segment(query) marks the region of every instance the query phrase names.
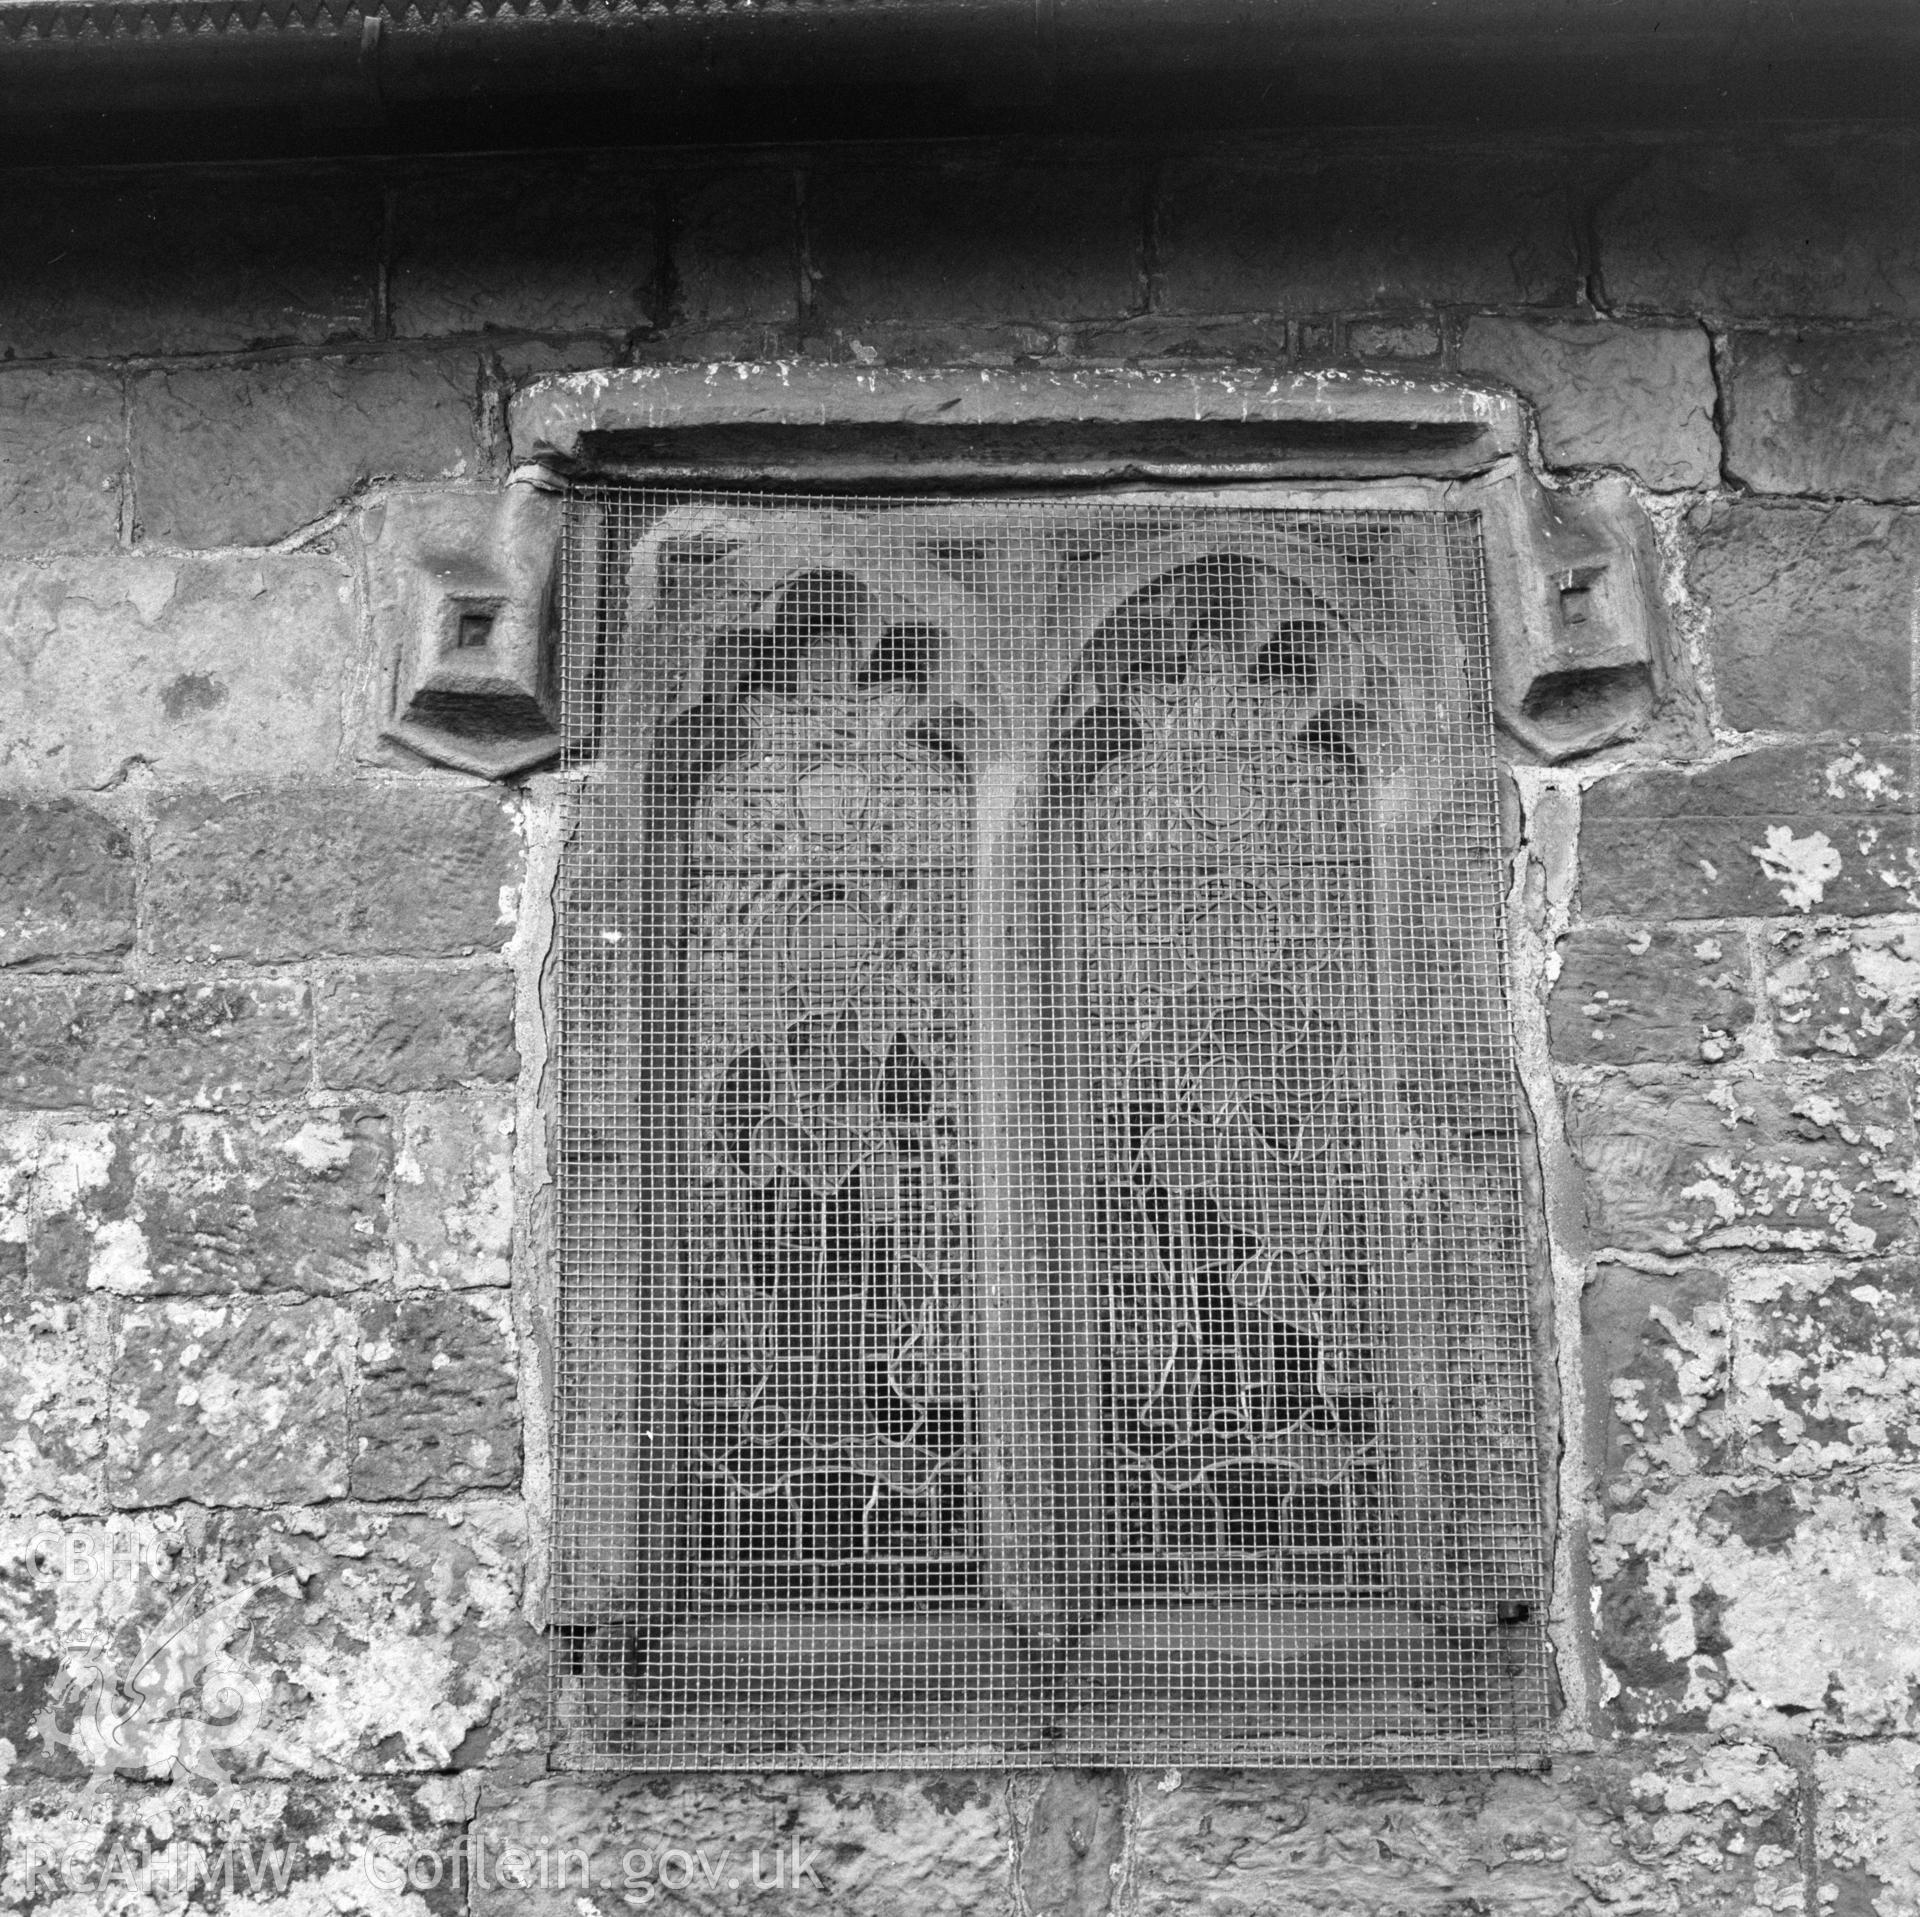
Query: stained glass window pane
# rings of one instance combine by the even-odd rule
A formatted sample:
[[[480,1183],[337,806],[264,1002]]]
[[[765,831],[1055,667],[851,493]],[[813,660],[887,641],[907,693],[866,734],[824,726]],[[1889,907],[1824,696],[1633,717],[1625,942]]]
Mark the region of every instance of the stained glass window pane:
[[[674,1767],[1100,1763],[1497,1764],[1537,1749],[1545,1703],[1527,1239],[1505,1007],[1485,586],[1473,513],[1249,504],[1231,493],[975,500],[676,494],[609,485],[575,489],[565,582],[569,819],[560,898],[559,1328],[555,1398],[555,1696],[564,1762]]]

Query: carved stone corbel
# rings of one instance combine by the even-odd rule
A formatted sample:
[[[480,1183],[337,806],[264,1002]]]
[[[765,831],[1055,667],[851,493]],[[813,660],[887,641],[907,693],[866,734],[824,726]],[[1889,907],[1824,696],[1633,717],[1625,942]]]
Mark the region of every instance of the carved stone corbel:
[[[555,756],[561,744],[553,663],[557,629],[557,557],[562,501],[548,486],[517,480],[498,495],[400,496],[387,502],[369,544],[373,611],[384,656],[391,662],[391,698],[382,734],[435,762],[490,778],[505,778]]]
[[[1651,526],[1624,479],[1606,478],[1582,493],[1549,492],[1516,462],[1457,492],[1482,508],[1490,611],[1492,691],[1495,716],[1502,729],[1548,764],[1564,761],[1629,737],[1649,720],[1664,690],[1665,616]]]

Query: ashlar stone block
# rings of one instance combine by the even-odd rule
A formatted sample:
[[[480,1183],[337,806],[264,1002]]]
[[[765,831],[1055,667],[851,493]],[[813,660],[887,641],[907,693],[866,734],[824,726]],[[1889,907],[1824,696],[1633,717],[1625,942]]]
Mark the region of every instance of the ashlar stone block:
[[[1550,999],[1550,1035],[1555,1056],[1567,1064],[1632,1064],[1664,1059],[1721,1061],[1735,1052],[1754,1012],[1744,939],[1737,930],[1630,925],[1577,928],[1561,947],[1561,968]]]
[[[619,335],[649,325],[654,302],[656,181],[642,159],[613,154],[534,160],[522,154],[501,162],[470,157],[452,165],[424,165],[400,180],[396,196],[391,293],[395,334],[400,338],[516,330],[552,333],[603,331]]]
[[[345,784],[284,784],[236,794],[194,790],[167,797],[157,808],[147,885],[147,944],[155,958],[173,965],[340,956],[455,956],[498,947],[510,936],[523,850],[510,818],[492,792],[385,781]]]
[[[1688,567],[1690,587],[1712,612],[1708,639],[1716,691],[1725,721],[1735,728],[1867,735],[1900,733],[1909,726],[1913,695],[1915,593],[1920,590],[1920,515],[1855,500],[1830,506],[1718,502],[1704,514]]]
[[[1870,1471],[1812,1479],[1695,1477],[1606,1514],[1593,1552],[1608,1710],[1616,1724],[1639,1732],[1816,1730],[1847,1737],[1911,1734],[1920,1726],[1920,1534],[1910,1472]]]
[[[1912,1130],[1904,1080],[1884,1070],[1813,1074],[1787,1067],[1720,1083],[1692,1076],[1643,1083],[1611,1078],[1579,1089],[1569,1103],[1569,1138],[1587,1173],[1586,1193],[1592,1232],[1601,1247],[1683,1256],[1705,1250],[1770,1250],[1862,1256],[1888,1250],[1912,1236]]]
[[[124,401],[119,374],[78,368],[43,369],[8,366],[0,370],[0,555],[54,552],[108,553],[119,544],[125,456]]]
[[[1920,1798],[1920,1740],[1906,1738],[1822,1748],[1814,1759],[1818,1806],[1814,1841],[1820,1908],[1839,1917],[1907,1917],[1920,1909],[1920,1828],[1913,1811]]]
[[[1632,326],[1607,322],[1545,322],[1481,316],[1468,321],[1459,350],[1462,371],[1506,381],[1536,405],[1544,456],[1550,465],[1624,467],[1654,489],[1671,490],[1710,485],[1718,476],[1720,448],[1714,421],[1716,397],[1708,336],[1699,326]]]
[[[1689,773],[1648,767],[1597,782],[1583,794],[1580,842],[1580,905],[1587,916],[1650,920],[1826,914],[1852,918],[1913,910],[1920,902],[1920,855],[1910,748],[1903,739],[1867,740],[1856,743],[1769,746]]]
[[[478,361],[472,353],[447,351],[431,355],[386,353],[230,367],[181,366],[140,374],[132,385],[132,448],[143,532],[154,541],[187,547],[266,546],[312,523],[374,477],[470,479],[479,468],[477,431]]]
[[[134,851],[128,832],[95,811],[67,802],[40,803],[0,800],[0,967],[27,964],[86,970],[116,961],[132,945],[134,908]]]
[[[1578,261],[1559,162],[1548,153],[1414,152],[1360,145],[1279,153],[1208,155],[1176,159],[1165,170],[1158,211],[1161,303],[1180,312],[1321,314],[1449,305],[1567,305],[1577,292]]]
[[[565,1886],[556,1881],[560,1856],[584,1859],[587,1897],[597,1901],[670,1892],[673,1908],[715,1917],[779,1897],[800,1908],[807,1899],[854,1917],[889,1917],[908,1909],[933,1917],[964,1917],[1005,1907],[1010,1890],[1010,1835],[1004,1783],[991,1777],[953,1771],[925,1776],[871,1775],[825,1778],[766,1775],[544,1779],[485,1793],[475,1833],[492,1857],[516,1857],[507,1878],[473,1900],[474,1917],[575,1917],[583,1894],[577,1865]],[[544,1853],[550,1862],[547,1884],[536,1881],[533,1862]]]
[[[117,1506],[162,1505],[185,1499],[220,1505],[304,1504],[345,1495],[349,1462],[347,1420],[354,1342],[353,1320],[340,1307],[324,1302],[229,1302],[159,1302],[126,1307],[117,1326],[109,1449],[109,1494]]]
[[[1857,1265],[1831,1263],[1755,1264],[1736,1276],[1733,1297],[1735,1344],[1732,1414],[1747,1459],[1802,1476],[1920,1461],[1920,1269],[1910,1257]]]
[[[83,1107],[109,1111],[160,1105],[174,1109],[297,1096],[305,1091],[311,1067],[308,989],[299,981],[222,982],[183,986],[137,986],[108,981],[80,983],[20,979],[0,984],[0,1021],[13,1041],[0,1060],[0,1106],[48,1109]]]
[[[1726,381],[1727,471],[1759,493],[1853,497],[1885,502],[1920,498],[1920,375],[1911,335],[1848,331],[1832,333],[1737,332],[1730,338]]]
[[[332,770],[341,750],[344,700],[362,654],[345,569],[324,556],[265,554],[243,560],[131,557],[0,565],[0,622],[9,632],[15,695],[0,705],[0,780],[28,788],[105,788],[139,765],[161,782],[281,778]]]
[[[1176,1772],[1137,1781],[1132,1808],[1128,1909],[1145,1917],[1175,1917],[1200,1903],[1225,1917],[1267,1917],[1284,1885],[1284,1908],[1330,1917],[1441,1917],[1468,1910],[1576,1917],[1618,1903],[1711,1917],[1800,1912],[1803,1900],[1799,1853],[1805,1809],[1793,1766],[1757,1740],[1700,1745],[1648,1742],[1627,1756],[1557,1757],[1552,1776]]]
[[[1765,950],[1766,996],[1777,1044],[1789,1055],[1872,1059],[1903,1048],[1913,1031],[1920,994],[1920,923],[1910,921],[1846,927],[1787,925],[1768,932]]]
[[[1591,1276],[1581,1303],[1582,1348],[1590,1413],[1599,1435],[1596,1453],[1607,1495],[1617,1500],[1641,1494],[1648,1486],[1725,1464],[1729,1458],[1730,1319],[1727,1278],[1708,1266],[1692,1266],[1671,1275],[1654,1275],[1616,1264],[1603,1264]]]
[[[89,1805],[97,1815],[120,1789],[143,1785],[146,1809],[166,1808],[187,1827],[218,1796],[190,1761],[209,1756],[269,1818],[267,1833],[309,1845],[321,1884],[297,1890],[291,1907],[366,1909],[331,1872],[332,1838],[305,1818],[320,1795],[352,1806],[354,1844],[385,1860],[383,1815],[401,1810],[389,1791],[417,1792],[418,1815],[400,1821],[435,1849],[468,1819],[478,1795],[476,1765],[527,1758],[540,1746],[539,1641],[518,1613],[528,1541],[518,1503],[474,1498],[434,1517],[334,1504],[289,1510],[212,1509],[189,1503],[87,1523],[38,1517],[0,1521],[0,1551],[23,1598],[0,1623],[0,1669],[12,1657],[28,1722],[49,1706],[76,1753],[21,1735],[13,1740],[34,1778],[96,1779]],[[174,1654],[157,1668],[163,1682],[120,1746],[104,1750],[75,1720],[105,1673],[135,1672],[157,1646]],[[177,1661],[182,1651],[202,1660],[240,1706],[217,1711]],[[411,1898],[370,1908],[418,1914]]]
[[[514,1329],[504,1293],[430,1294],[363,1307],[360,1320],[360,1376],[352,1484],[355,1495],[366,1499],[448,1497],[480,1487],[511,1488],[520,1476],[520,1429]]]
[[[509,1282],[514,1203],[513,1162],[515,1120],[507,1099],[496,1093],[419,1094],[407,1100],[402,1117],[399,1151],[394,1167],[393,1206],[398,1273],[403,1286],[438,1289],[503,1286]]]
[[[15,1510],[38,1504],[68,1512],[99,1508],[106,1444],[107,1324],[99,1304],[25,1295],[17,1274],[6,1276],[5,1245],[0,1243],[0,1504]]]
[[[318,993],[319,1060],[322,1083],[343,1090],[408,1092],[449,1089],[466,1083],[509,1081],[519,1069],[514,1032],[514,980],[505,970],[411,968],[343,973],[324,981]]]
[[[1635,170],[1599,207],[1596,220],[1599,259],[1609,303],[1630,309],[1760,318],[1891,319],[1920,315],[1920,254],[1916,248],[1916,154],[1911,138],[1850,127],[1655,145],[1636,154]]]
[[[95,1226],[90,1282],[103,1289],[131,1296],[225,1296],[238,1292],[290,1291],[318,1295],[363,1289],[392,1271],[386,1192],[394,1158],[390,1124],[377,1110],[299,1107],[238,1114],[192,1113],[133,1127],[128,1144],[135,1177],[125,1209]]]

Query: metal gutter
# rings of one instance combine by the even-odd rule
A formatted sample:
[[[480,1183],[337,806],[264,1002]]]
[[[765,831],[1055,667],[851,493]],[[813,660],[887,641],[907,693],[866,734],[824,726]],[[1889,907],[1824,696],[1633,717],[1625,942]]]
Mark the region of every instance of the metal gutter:
[[[37,137],[90,133],[99,158],[128,145],[301,153],[460,141],[480,146],[865,133],[955,134],[1033,130],[1131,133],[1181,125],[1712,123],[1737,118],[1906,118],[1920,77],[1920,8],[1900,0],[1449,0],[0,0],[0,141],[11,159],[29,157]]]

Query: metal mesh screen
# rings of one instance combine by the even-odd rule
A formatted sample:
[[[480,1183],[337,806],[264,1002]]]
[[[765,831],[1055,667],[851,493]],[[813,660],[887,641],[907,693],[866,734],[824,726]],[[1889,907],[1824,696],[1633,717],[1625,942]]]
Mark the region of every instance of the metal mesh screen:
[[[1538,1512],[1526,1276],[1503,976],[1484,582],[1472,513],[1274,510],[1207,496],[957,499],[722,496],[589,486],[572,496],[565,573],[564,711],[575,783],[561,906],[561,1317],[556,1404],[555,1693],[562,1761],[657,1768],[1070,1763],[1495,1765],[1537,1751],[1544,1713]]]

